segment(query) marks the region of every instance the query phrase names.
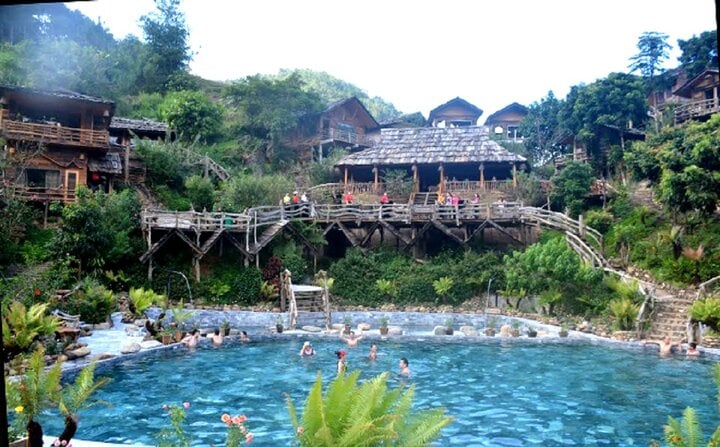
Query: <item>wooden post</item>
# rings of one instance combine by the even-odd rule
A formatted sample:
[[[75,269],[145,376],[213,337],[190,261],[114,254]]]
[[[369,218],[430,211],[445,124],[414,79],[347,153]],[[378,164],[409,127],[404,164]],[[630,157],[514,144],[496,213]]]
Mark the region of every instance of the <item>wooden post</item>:
[[[480,162],[479,169],[479,173],[480,171],[479,177],[480,189],[483,193],[485,191],[485,187],[484,170],[484,164]]]
[[[348,168],[346,165],[344,168],[344,186],[347,187],[348,183],[348,174],[349,176]]]
[[[512,170],[512,174],[513,188],[517,188],[517,168],[515,163],[513,163]]]
[[[419,176],[418,167],[416,162],[414,162],[411,169],[412,169],[413,175],[413,184],[414,192],[419,192]]]
[[[584,227],[583,216],[581,213],[578,217],[578,229],[579,235],[581,238],[584,237]]]
[[[379,183],[379,170],[377,165],[374,165],[373,169],[374,175],[374,190],[377,194]]]
[[[445,192],[445,182],[444,167],[442,163],[439,166],[440,177],[438,190],[440,194],[444,194]]]
[[[130,146],[129,142],[126,142],[125,150],[124,155],[124,180],[126,185],[129,184],[129,166],[130,150]]]
[[[152,281],[153,271],[153,256],[151,255],[148,262],[148,281]],[[150,250],[152,246],[152,227],[150,226],[149,225],[147,237],[148,250]]]
[[[48,217],[49,205],[49,201],[45,199],[44,206],[43,224],[43,228],[46,229],[47,227]]]

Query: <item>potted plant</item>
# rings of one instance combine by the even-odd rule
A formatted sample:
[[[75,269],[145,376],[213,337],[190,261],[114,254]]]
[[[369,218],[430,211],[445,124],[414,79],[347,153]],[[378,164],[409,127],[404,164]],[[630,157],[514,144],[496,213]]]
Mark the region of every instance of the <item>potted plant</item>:
[[[568,325],[566,323],[562,323],[560,327],[560,331],[558,332],[558,336],[563,338],[568,337],[569,333],[568,329]]]
[[[453,335],[454,333],[453,323],[454,323],[453,319],[450,318],[445,321],[445,325],[446,329],[445,328],[446,335]]]
[[[388,325],[389,321],[389,317],[384,316],[380,318],[380,326],[379,330],[381,335],[387,335],[389,331]]]
[[[343,333],[346,335],[349,335],[351,331],[352,325],[352,320],[350,316],[349,315],[345,315],[343,319],[344,329]]]
[[[282,333],[284,329],[284,321],[282,316],[278,316],[276,320],[276,332],[278,333]]]
[[[229,320],[225,319],[221,324],[220,328],[223,335],[223,336],[227,336],[230,334],[230,330],[231,328]]]
[[[172,343],[174,339],[174,328],[163,328],[160,333],[160,340],[163,344],[164,345],[168,345]]]
[[[486,336],[491,336],[489,337],[495,336],[496,332],[497,320],[495,317],[490,317],[492,318],[489,318],[484,332]]]
[[[527,326],[526,332],[528,337],[530,338],[534,338],[537,337],[537,331],[534,327],[530,326]]]
[[[520,326],[521,324],[519,320],[512,319],[511,324],[511,329],[510,333],[512,337],[519,337],[520,335]]]

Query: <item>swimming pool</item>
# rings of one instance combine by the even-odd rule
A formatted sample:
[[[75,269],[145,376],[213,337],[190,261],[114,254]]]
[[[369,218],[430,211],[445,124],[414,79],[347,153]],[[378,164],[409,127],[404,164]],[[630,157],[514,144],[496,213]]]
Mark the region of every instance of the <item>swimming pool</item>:
[[[651,438],[660,438],[668,415],[679,417],[686,406],[694,406],[706,428],[716,419],[711,361],[676,358],[660,359],[655,355],[636,350],[579,343],[552,344],[539,342],[507,343],[495,339],[482,343],[468,341],[444,343],[429,339],[378,340],[380,355],[376,363],[365,359],[371,340],[363,340],[360,347],[348,350],[348,369],[361,369],[363,379],[385,371],[397,372],[399,357],[408,357],[416,386],[415,407],[444,406],[456,420],[444,430],[439,446],[646,446]],[[154,435],[168,423],[161,405],[190,401],[186,427],[197,445],[223,445],[226,431],[220,419],[221,413],[245,414],[258,446],[290,446],[292,433],[283,393],[288,392],[300,408],[319,369],[326,380],[335,375],[335,351],[342,346],[338,340],[313,339],[317,355],[308,359],[297,356],[304,338],[229,343],[216,349],[206,344],[193,352],[181,349],[146,358],[121,362],[100,373],[114,379],[97,396],[113,404],[112,408],[96,407],[82,413],[77,438],[129,444],[136,442],[154,446]],[[54,433],[62,427],[46,424],[46,433]]]

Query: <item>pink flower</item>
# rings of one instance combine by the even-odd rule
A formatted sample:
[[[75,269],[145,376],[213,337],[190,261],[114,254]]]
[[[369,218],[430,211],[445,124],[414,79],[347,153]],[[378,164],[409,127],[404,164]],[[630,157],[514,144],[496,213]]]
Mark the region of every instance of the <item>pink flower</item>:
[[[60,443],[59,439],[57,439],[53,442],[53,446],[55,447],[59,447],[60,445]]]
[[[65,446],[67,445],[67,441],[66,440],[62,440],[61,442],[61,446]]]
[[[231,418],[229,414],[226,413],[221,416],[221,421],[227,424],[231,422]]]
[[[232,423],[235,425],[241,425],[243,421],[240,417],[241,416],[236,416],[232,418]]]
[[[246,444],[251,444],[254,438],[254,437],[253,433],[247,433],[246,436]]]
[[[237,423],[243,423],[247,421],[247,417],[244,415],[240,415],[235,417],[239,420],[238,421]]]
[[[186,409],[190,407],[190,403],[188,402],[184,402],[183,405],[184,408]]]

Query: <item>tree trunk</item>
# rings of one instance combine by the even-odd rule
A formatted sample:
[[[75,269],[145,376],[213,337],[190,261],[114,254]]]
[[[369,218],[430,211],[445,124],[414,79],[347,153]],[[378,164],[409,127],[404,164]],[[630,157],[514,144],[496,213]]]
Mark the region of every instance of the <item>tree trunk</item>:
[[[31,419],[27,422],[28,446],[31,447],[43,447],[43,433],[42,428],[40,424]]]
[[[65,428],[59,438],[60,442],[65,441],[69,444],[71,440],[75,435],[77,430],[77,421],[71,416],[65,416]]]

